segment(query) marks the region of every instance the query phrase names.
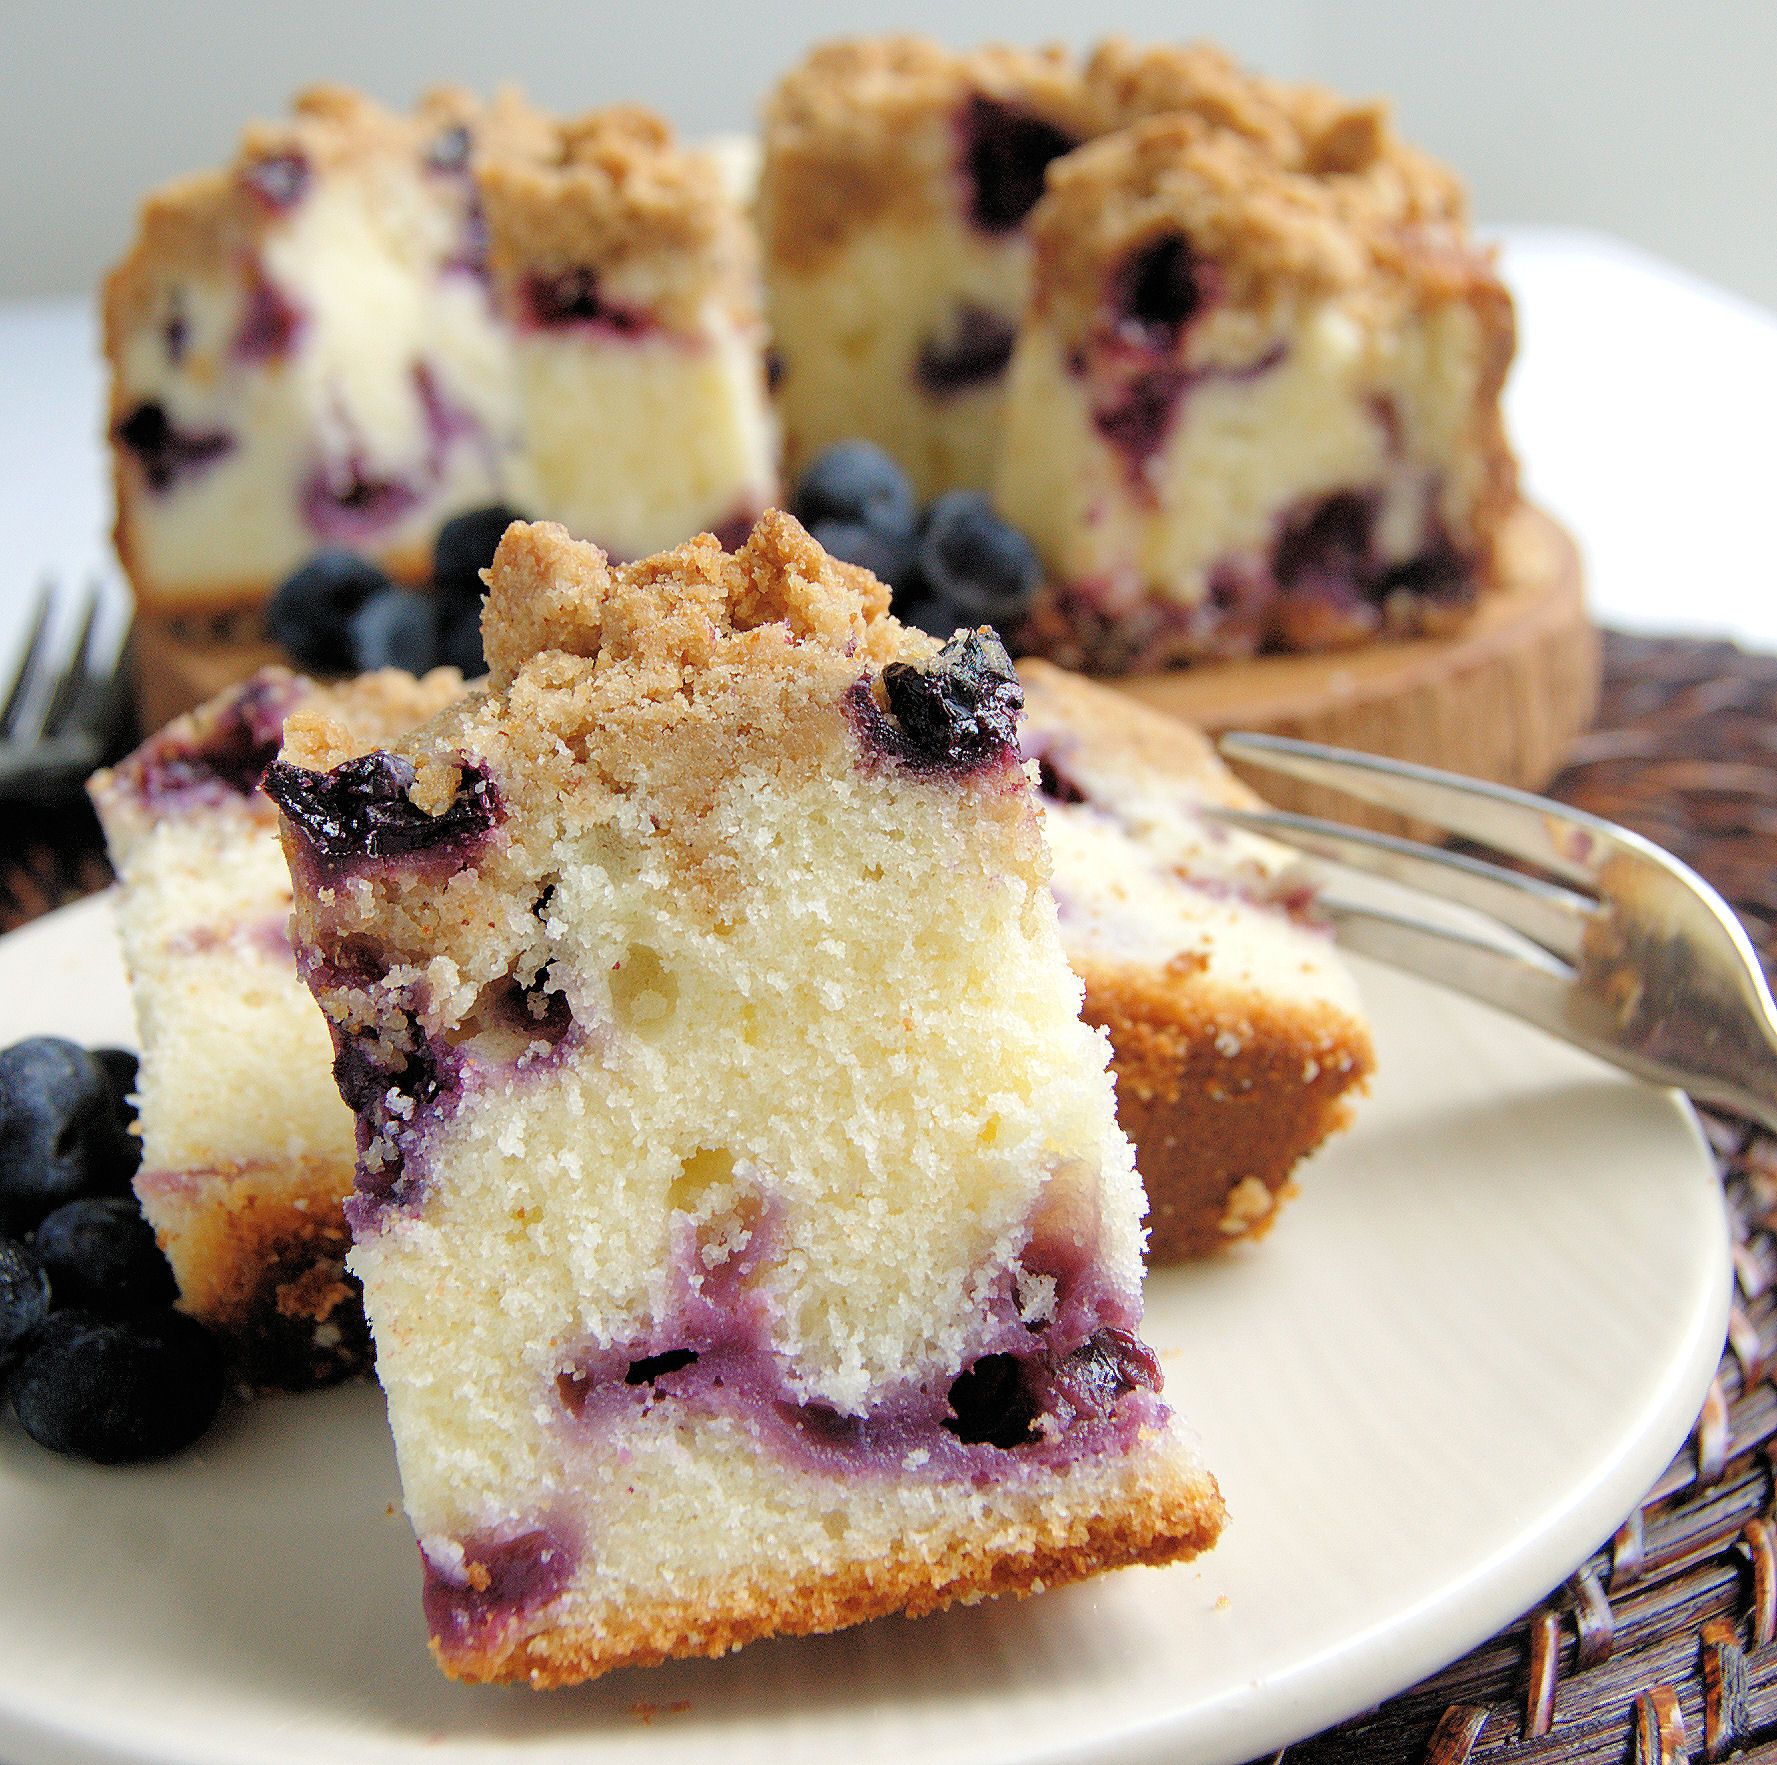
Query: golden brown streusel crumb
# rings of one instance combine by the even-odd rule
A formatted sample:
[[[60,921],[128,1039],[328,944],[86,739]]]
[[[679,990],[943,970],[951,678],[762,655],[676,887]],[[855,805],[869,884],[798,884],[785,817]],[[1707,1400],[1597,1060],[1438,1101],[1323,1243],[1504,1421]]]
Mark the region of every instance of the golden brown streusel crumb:
[[[506,304],[513,304],[521,278],[597,267],[601,285],[669,329],[695,334],[708,301],[718,299],[737,317],[749,319],[756,310],[754,243],[713,156],[678,144],[665,120],[635,105],[622,105],[550,126],[527,150],[477,157],[477,177],[488,228],[490,267]]]
[[[1106,266],[1163,234],[1182,231],[1196,252],[1216,263],[1229,304],[1261,311],[1286,292],[1304,299],[1364,290],[1367,296],[1401,306],[1498,284],[1489,259],[1446,219],[1413,220],[1397,162],[1385,156],[1357,174],[1319,174],[1283,168],[1268,149],[1231,130],[1215,128],[1193,115],[1157,117],[1098,140],[1050,165],[1048,188],[1029,221],[1036,258],[1034,301],[1066,342],[1078,340],[1097,323],[1108,295]]]
[[[763,121],[765,168],[759,203],[766,251],[774,261],[806,273],[862,226],[889,219],[914,227],[930,218],[933,195],[951,179],[957,112],[972,92],[1014,106],[1079,141],[1094,131],[1078,68],[1063,48],[1051,46],[1033,52],[999,45],[959,55],[921,36],[837,40],[817,47],[781,81],[766,103]]]

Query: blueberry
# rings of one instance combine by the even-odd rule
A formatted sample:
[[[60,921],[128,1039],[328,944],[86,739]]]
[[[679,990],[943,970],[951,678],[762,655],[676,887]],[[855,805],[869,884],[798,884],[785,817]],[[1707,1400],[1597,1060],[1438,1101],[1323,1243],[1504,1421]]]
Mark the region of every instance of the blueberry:
[[[831,555],[867,569],[892,588],[900,588],[912,582],[917,548],[913,536],[889,534],[860,522],[830,518],[817,521],[810,529],[811,536]]]
[[[1003,630],[1013,628],[1028,611],[1043,581],[1042,563],[1033,545],[1023,534],[998,517],[983,493],[955,490],[939,498],[930,511],[918,552],[919,573],[932,597],[955,612],[957,623],[969,626],[989,624]]]
[[[1008,1451],[1030,1440],[1038,1409],[1021,1361],[1009,1352],[983,1355],[954,1380],[947,1394],[951,1413],[942,1424],[965,1444],[990,1444]]]
[[[215,1339],[200,1323],[170,1308],[126,1321],[110,1321],[81,1310],[58,1311],[42,1324],[8,1382],[8,1391],[22,1427],[34,1440],[50,1449],[108,1465],[164,1457],[195,1441],[211,1423],[225,1390],[223,1360]]]
[[[269,606],[268,623],[272,637],[306,667],[326,672],[344,673],[354,668],[350,620],[371,597],[389,585],[389,578],[375,564],[344,550],[324,550],[314,555],[280,585]]]
[[[52,1293],[50,1280],[32,1250],[23,1243],[0,1236],[0,1378],[26,1345],[28,1339],[50,1314]]]
[[[139,1058],[133,1051],[115,1047],[101,1047],[90,1051],[92,1057],[104,1070],[109,1083],[119,1119],[127,1127],[137,1119],[137,1107],[133,1097],[138,1084]]]
[[[814,461],[798,486],[791,512],[811,531],[819,524],[831,521],[858,523],[883,534],[904,540],[912,537],[918,526],[918,510],[913,488],[905,473],[882,449],[864,441],[848,441],[829,448]]]
[[[479,605],[445,604],[440,607],[437,656],[440,663],[457,668],[466,679],[475,679],[486,672]]]
[[[1075,140],[1043,119],[981,94],[973,94],[961,118],[962,164],[970,194],[970,215],[977,227],[993,236],[1018,228],[1043,193],[1048,162],[1074,149]]]
[[[106,1069],[85,1050],[58,1038],[34,1037],[0,1051],[0,1230],[23,1233],[59,1204],[87,1195],[122,1192],[139,1160],[139,1148],[120,1123]]]
[[[176,426],[161,403],[150,401],[136,405],[114,428],[115,441],[135,454],[149,488],[162,493],[189,476],[195,476],[233,449],[235,441],[226,431],[188,431]]]
[[[391,584],[372,595],[349,619],[349,632],[353,668],[363,672],[392,666],[416,675],[425,673],[437,661],[438,611],[435,596]]]
[[[454,849],[466,853],[504,814],[504,802],[489,772],[473,763],[464,767],[456,797],[435,816],[416,806],[408,794],[416,775],[413,763],[402,756],[379,750],[348,760],[324,775],[280,761],[268,768],[262,787],[323,863],[346,864],[360,860],[402,857],[440,849]]]
[[[51,1281],[58,1307],[87,1309],[104,1316],[122,1317],[171,1305],[177,1297],[177,1284],[152,1230],[131,1197],[92,1197],[68,1203],[48,1214],[35,1230],[34,1251]]]
[[[508,526],[524,517],[504,503],[471,510],[450,520],[439,531],[434,545],[433,584],[439,594],[472,601],[478,610],[483,591],[480,572],[491,565],[496,549]]]

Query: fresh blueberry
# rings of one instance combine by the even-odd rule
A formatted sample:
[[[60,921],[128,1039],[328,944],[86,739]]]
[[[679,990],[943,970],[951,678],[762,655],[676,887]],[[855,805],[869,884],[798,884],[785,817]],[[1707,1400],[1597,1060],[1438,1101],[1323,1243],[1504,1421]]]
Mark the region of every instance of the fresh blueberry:
[[[120,1121],[127,1127],[135,1122],[138,1113],[134,1097],[139,1077],[139,1058],[132,1050],[115,1047],[101,1047],[90,1051],[92,1058],[105,1070]]]
[[[439,531],[434,545],[433,584],[441,595],[472,601],[478,610],[483,591],[480,572],[490,566],[499,543],[509,525],[525,517],[504,503],[471,510],[448,521]]]
[[[913,536],[889,534],[860,522],[831,518],[818,521],[810,528],[811,536],[831,555],[867,569],[892,588],[902,588],[910,584],[914,574],[917,549]]]
[[[387,667],[398,668],[417,675],[425,673],[437,660],[438,607],[433,595],[390,584],[373,595],[350,617],[349,629],[353,668],[363,672]]]
[[[812,532],[818,524],[835,521],[861,524],[879,533],[904,540],[912,537],[918,526],[918,508],[912,485],[900,467],[882,449],[863,441],[847,441],[829,448],[813,462],[797,489],[791,512]]]
[[[34,1037],[0,1051],[0,1230],[16,1233],[30,1230],[53,1208],[84,1195],[119,1193],[126,1187],[140,1155],[137,1143],[123,1131],[105,1068],[82,1048],[58,1038]]]
[[[45,1217],[34,1235],[34,1252],[50,1279],[58,1307],[90,1310],[100,1315],[123,1317],[171,1305],[177,1297],[177,1283],[152,1231],[132,1197],[91,1197],[64,1204]]]
[[[51,1282],[31,1248],[11,1238],[0,1237],[0,1378],[25,1347],[28,1339],[51,1313]]]
[[[437,653],[439,662],[457,668],[466,679],[475,679],[486,672],[479,605],[446,604],[440,607]]]
[[[110,1465],[163,1457],[193,1442],[206,1430],[219,1407],[224,1388],[223,1359],[214,1337],[194,1319],[168,1309],[125,1321],[110,1321],[80,1309],[56,1312],[40,1326],[7,1384],[20,1424],[35,1441],[49,1449]]]
[[[305,666],[324,672],[345,673],[354,668],[350,623],[353,616],[371,597],[389,585],[389,578],[375,564],[344,550],[323,550],[312,557],[280,585],[269,606],[268,623],[272,637]]]
[[[1028,611],[1043,581],[1042,563],[1030,540],[995,514],[987,497],[979,492],[953,491],[939,498],[930,511],[918,554],[919,573],[932,597],[955,614],[957,623],[970,626],[989,624],[1006,631],[1016,626]]]

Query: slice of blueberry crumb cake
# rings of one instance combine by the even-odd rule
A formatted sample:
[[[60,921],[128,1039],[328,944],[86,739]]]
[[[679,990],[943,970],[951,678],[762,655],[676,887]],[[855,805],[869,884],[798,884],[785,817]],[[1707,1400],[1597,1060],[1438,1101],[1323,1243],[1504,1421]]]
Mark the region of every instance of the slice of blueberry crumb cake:
[[[295,968],[288,932],[291,896],[274,807],[256,786],[279,749],[284,718],[297,705],[326,717],[339,743],[372,748],[425,720],[463,691],[457,671],[443,668],[420,680],[389,669],[329,689],[282,670],[267,670],[158,732],[89,786],[119,878],[117,915],[140,1034],[139,1125],[144,1150],[135,1190],[177,1277],[180,1306],[220,1335],[236,1381],[249,1387],[297,1389],[364,1371],[370,1346],[357,1293],[343,1266],[349,1235],[340,1209],[354,1170],[353,1122],[330,1080],[328,1032]]]
[[[438,1659],[456,1677],[567,1684],[613,1668],[1039,1588],[1123,1564],[1180,1561],[1214,1542],[1223,1506],[1195,1445],[1161,1399],[1158,1361],[1140,1337],[1141,1197],[1097,1032],[1083,1025],[1056,929],[1037,805],[1018,756],[1018,682],[997,642],[976,632],[939,644],[894,622],[875,578],[829,558],[787,514],[770,512],[734,555],[707,537],[622,568],[550,525],[513,527],[495,559],[485,623],[489,687],[386,752],[354,756],[323,720],[296,715],[266,786],[283,810],[301,962],[334,1030],[340,1086],[360,1119],[352,1267],[364,1283]]]

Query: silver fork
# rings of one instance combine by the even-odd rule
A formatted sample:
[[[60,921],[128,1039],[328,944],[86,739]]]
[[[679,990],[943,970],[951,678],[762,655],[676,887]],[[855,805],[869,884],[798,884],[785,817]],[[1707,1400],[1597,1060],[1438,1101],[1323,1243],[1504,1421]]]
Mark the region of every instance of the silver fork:
[[[25,647],[0,709],[0,796],[26,796],[60,789],[84,779],[103,759],[119,719],[123,687],[121,630],[108,638],[102,628],[103,586],[96,578],[88,581],[75,618],[76,634],[71,644],[57,647],[53,641],[58,593],[48,580],[41,587]]]
[[[1219,747],[1232,760],[1333,789],[1531,864],[1547,876],[1528,876],[1483,859],[1319,818],[1280,812],[1213,811],[1218,818],[1472,912],[1461,925],[1416,910],[1322,895],[1339,944],[1488,1002],[1643,1078],[1741,1113],[1777,1134],[1777,1011],[1750,940],[1723,898],[1693,870],[1645,838],[1607,821],[1538,796],[1414,765],[1279,737],[1240,733],[1222,736]]]

